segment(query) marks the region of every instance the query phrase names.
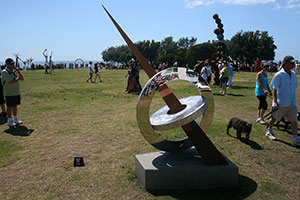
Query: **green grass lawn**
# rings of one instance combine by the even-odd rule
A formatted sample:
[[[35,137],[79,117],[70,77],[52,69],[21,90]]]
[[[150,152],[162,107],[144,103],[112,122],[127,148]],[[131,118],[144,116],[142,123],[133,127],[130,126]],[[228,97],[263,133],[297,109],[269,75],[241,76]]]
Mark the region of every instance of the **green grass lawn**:
[[[245,72],[235,73],[232,89],[228,89],[228,93],[225,97],[218,95],[220,88],[216,86],[212,87],[215,105],[214,120],[207,134],[216,147],[227,157],[239,167],[239,186],[233,189],[185,191],[164,191],[153,193],[146,191],[139,183],[135,175],[134,155],[158,151],[147,142],[140,133],[136,121],[136,107],[138,95],[124,93],[127,81],[125,77],[127,70],[99,70],[103,83],[85,83],[89,75],[86,68],[76,70],[56,70],[52,76],[46,75],[41,71],[23,71],[25,79],[21,84],[21,91],[22,100],[18,116],[25,123],[15,130],[9,129],[4,118],[0,120],[0,199],[217,199],[300,199],[300,149],[291,146],[292,137],[290,133],[274,128],[278,141],[270,141],[265,136],[266,127],[258,124],[253,125],[251,135],[251,142],[246,144],[226,134],[226,126],[231,117],[238,117],[249,122],[255,122],[257,115],[258,101],[254,95],[255,81],[256,74]],[[183,83],[171,82],[169,86],[179,98],[190,96],[197,90],[187,83]],[[158,94],[153,100],[150,111],[154,112],[164,104]],[[84,157],[85,167],[79,168],[73,167],[74,157]],[[180,129],[176,129],[172,134],[161,134],[167,138],[177,138],[185,135]],[[141,85],[145,84],[148,79],[145,73],[141,71]],[[297,93],[298,103],[300,102],[300,89]],[[235,137],[235,131],[231,129],[231,135]],[[268,99],[269,109],[272,101]],[[269,80],[273,77],[269,73]]]

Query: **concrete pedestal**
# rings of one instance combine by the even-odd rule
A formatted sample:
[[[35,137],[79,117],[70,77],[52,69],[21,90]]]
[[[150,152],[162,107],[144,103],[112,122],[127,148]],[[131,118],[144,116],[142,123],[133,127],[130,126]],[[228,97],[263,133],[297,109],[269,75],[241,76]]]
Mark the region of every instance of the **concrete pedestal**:
[[[229,165],[208,166],[203,163],[197,151],[193,147],[183,152],[177,153],[156,152],[144,154],[136,155],[135,160],[136,173],[139,180],[146,190],[184,190],[201,189],[224,188],[236,187],[238,184],[238,167],[228,159],[225,157]]]

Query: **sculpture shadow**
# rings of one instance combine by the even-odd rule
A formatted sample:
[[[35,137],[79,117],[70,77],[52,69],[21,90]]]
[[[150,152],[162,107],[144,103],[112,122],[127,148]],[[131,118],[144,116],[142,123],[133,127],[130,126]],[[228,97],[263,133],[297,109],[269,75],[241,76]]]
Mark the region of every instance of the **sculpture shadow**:
[[[21,125],[17,126],[14,128],[10,128],[4,131],[6,133],[16,136],[30,136],[30,134],[35,130],[33,129],[29,129],[25,126],[19,126]]]
[[[257,143],[255,141],[248,139],[250,140],[246,140],[245,138],[238,139],[238,138],[233,136],[229,134],[229,136],[235,139],[239,140],[243,143],[250,146],[252,149],[259,150],[263,150],[263,147],[262,147]]]
[[[222,188],[210,190],[202,190],[180,191],[150,191],[151,194],[155,196],[170,196],[177,199],[182,200],[218,200],[222,199],[223,200],[241,200],[246,199],[252,194],[256,191],[258,186],[256,182],[248,177],[241,175],[239,175],[239,180],[238,187],[230,189],[222,189]]]
[[[176,199],[185,200],[201,199],[206,200],[217,200],[222,199],[227,200],[242,200],[247,198],[256,191],[258,186],[256,182],[248,177],[240,175],[238,175],[238,186],[234,188],[227,188],[205,189],[183,190],[169,190],[149,191],[152,195],[157,196],[170,196]],[[160,156],[153,160],[152,164],[160,170],[172,169],[178,165],[178,160],[188,160],[188,162],[196,162],[201,159],[199,155],[195,154],[190,154],[188,155],[183,152],[177,153],[166,153]]]

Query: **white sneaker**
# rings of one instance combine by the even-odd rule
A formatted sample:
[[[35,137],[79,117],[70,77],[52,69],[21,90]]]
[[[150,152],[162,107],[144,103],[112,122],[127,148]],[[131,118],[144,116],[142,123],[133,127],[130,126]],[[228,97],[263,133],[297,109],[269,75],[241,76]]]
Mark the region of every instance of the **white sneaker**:
[[[18,125],[24,123],[21,121],[17,119],[19,118],[15,117],[14,117],[14,123]]]
[[[266,137],[267,137],[271,140],[276,140],[276,136],[274,134],[271,129],[267,129],[266,133]]]
[[[292,146],[296,147],[300,147],[300,140],[298,137],[297,139],[293,139],[292,144]]]
[[[8,119],[7,124],[8,126],[13,127],[11,126],[16,126],[16,124],[13,120],[12,118],[10,119]]]
[[[267,123],[262,119],[261,118],[258,122],[259,124],[264,125]]]

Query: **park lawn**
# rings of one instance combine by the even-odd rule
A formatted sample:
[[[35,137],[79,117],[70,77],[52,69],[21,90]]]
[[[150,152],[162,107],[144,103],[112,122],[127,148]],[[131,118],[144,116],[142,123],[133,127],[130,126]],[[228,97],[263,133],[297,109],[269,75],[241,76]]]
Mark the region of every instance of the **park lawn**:
[[[103,83],[85,83],[88,76],[87,69],[77,69],[75,70],[55,70],[54,75],[46,75],[41,71],[23,71],[25,79],[21,84],[22,96],[22,102],[19,108],[19,118],[24,121],[23,125],[14,131],[7,127],[5,120],[0,120],[0,199],[131,199],[292,199],[300,199],[300,150],[290,145],[292,137],[289,133],[273,128],[279,141],[270,141],[265,136],[265,126],[257,124],[253,125],[251,135],[251,142],[247,144],[240,141],[233,137],[226,135],[226,126],[231,117],[238,117],[250,122],[254,122],[257,115],[258,101],[254,95],[256,73],[245,72],[235,73],[232,89],[228,89],[228,93],[225,97],[218,95],[219,87],[213,85],[215,108],[214,121],[207,134],[220,151],[239,167],[239,186],[233,189],[184,191],[175,191],[147,192],[139,183],[135,175],[134,155],[158,151],[147,142],[139,132],[136,120],[136,111],[137,95],[124,93],[127,81],[125,77],[127,70],[99,70]],[[188,83],[182,83],[174,81],[170,83],[170,87],[179,98],[192,95],[196,90]],[[164,104],[158,95],[153,100],[151,110],[154,111]],[[74,157],[84,157],[85,167],[73,167]],[[141,85],[145,84],[148,79],[145,73],[141,71]],[[176,134],[170,137],[185,136],[180,130],[176,130]],[[300,90],[296,90],[299,103]],[[235,131],[231,129],[231,135],[235,137]],[[268,98],[269,109],[271,102]]]

